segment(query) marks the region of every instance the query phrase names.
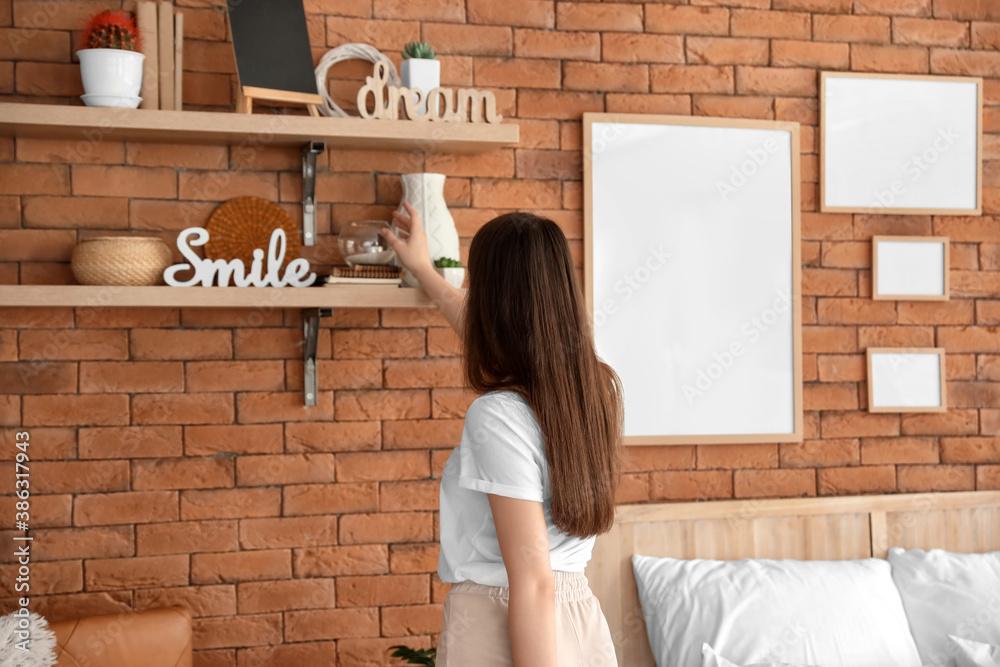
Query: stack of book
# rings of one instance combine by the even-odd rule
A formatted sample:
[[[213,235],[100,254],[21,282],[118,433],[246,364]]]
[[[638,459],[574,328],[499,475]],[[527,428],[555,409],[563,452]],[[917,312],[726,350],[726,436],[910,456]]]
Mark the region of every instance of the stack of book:
[[[400,285],[402,281],[402,267],[391,265],[357,265],[353,266],[343,265],[332,266],[331,272],[324,281],[323,285],[350,284],[393,284]]]
[[[137,0],[135,13],[143,44],[141,52],[145,55],[140,108],[155,109],[182,110],[183,36],[183,13],[175,14],[172,1]]]

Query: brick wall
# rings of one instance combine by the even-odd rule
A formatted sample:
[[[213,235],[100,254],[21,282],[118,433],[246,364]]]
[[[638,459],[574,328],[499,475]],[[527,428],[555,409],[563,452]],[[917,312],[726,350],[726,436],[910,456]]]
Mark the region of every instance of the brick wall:
[[[802,123],[803,297],[806,441],[797,445],[632,447],[621,502],[1000,489],[1000,72],[1000,4],[990,0],[694,0],[692,5],[514,0],[305,0],[314,55],[346,41],[370,42],[395,57],[404,41],[429,39],[442,55],[443,83],[495,89],[501,113],[521,124],[520,146],[471,157],[332,150],[322,156],[318,184],[320,245],[309,254],[320,265],[336,257],[334,234],[346,220],[387,217],[401,196],[397,173],[424,170],[448,174],[447,196],[462,239],[464,259],[476,228],[499,212],[520,207],[548,215],[561,224],[582,267],[580,114],[585,111],[672,113],[790,120]],[[194,610],[198,667],[310,664],[381,664],[391,643],[430,646],[436,639],[446,587],[436,578],[438,476],[459,435],[470,396],[461,389],[457,340],[439,313],[414,310],[342,310],[322,322],[319,405],[302,408],[299,313],[292,309],[36,308],[0,310],[0,417],[5,494],[10,487],[15,426],[31,432],[34,537],[33,608],[54,619],[182,602]],[[108,233],[160,234],[171,243],[180,229],[204,223],[217,202],[247,193],[275,200],[300,219],[300,151],[259,144],[229,147],[122,143],[111,133],[98,142],[0,139],[0,283],[71,283],[67,260],[78,239]],[[821,214],[817,212],[817,73],[819,69],[985,76],[983,217]],[[71,48],[81,17],[109,1],[0,0],[0,100],[68,104],[82,92]],[[949,354],[947,414],[870,414],[865,411],[864,349],[881,346],[944,346]],[[948,303],[871,302],[868,240],[874,234],[950,235],[953,297]],[[185,97],[188,108],[226,111],[233,105],[234,68],[220,0],[176,0],[186,14]],[[351,100],[369,66],[346,62],[334,68],[330,87],[341,100]],[[2,516],[12,516],[12,497],[4,496]],[[10,594],[10,567],[3,568],[4,595]]]

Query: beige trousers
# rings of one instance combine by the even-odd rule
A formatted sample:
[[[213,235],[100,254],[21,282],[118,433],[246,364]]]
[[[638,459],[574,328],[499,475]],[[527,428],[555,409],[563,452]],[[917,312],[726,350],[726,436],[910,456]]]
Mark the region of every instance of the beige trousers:
[[[438,644],[436,667],[512,667],[512,662],[508,623],[508,587],[481,585],[470,580],[451,584],[443,606],[443,625]],[[616,667],[617,663],[610,629],[597,599],[590,588],[584,573],[553,571],[555,585],[558,667]]]

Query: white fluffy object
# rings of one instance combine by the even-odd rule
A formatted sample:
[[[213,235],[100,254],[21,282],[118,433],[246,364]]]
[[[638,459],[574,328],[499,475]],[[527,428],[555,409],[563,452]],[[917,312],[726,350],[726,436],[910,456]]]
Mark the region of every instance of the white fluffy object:
[[[10,614],[0,617],[0,664],[4,667],[54,667],[56,663],[56,637],[48,625],[47,619],[35,612],[30,612],[27,618],[30,635],[26,642],[27,650],[22,650],[18,645],[25,646],[21,637],[14,632],[23,628],[22,624],[26,617]]]

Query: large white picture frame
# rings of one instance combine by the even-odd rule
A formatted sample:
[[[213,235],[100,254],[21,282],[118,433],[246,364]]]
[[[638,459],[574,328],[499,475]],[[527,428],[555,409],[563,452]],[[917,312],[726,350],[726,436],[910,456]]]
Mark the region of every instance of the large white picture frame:
[[[980,215],[982,211],[982,111],[983,79],[978,77],[911,75],[846,72],[820,72],[820,211],[825,212]]]
[[[621,376],[625,397],[625,442],[631,445],[802,441],[803,434],[801,313],[799,124],[791,122],[661,115],[585,113],[583,119],[586,296],[599,355]]]
[[[876,347],[865,350],[868,375],[868,412],[945,412],[947,408],[945,348],[898,348]]]

